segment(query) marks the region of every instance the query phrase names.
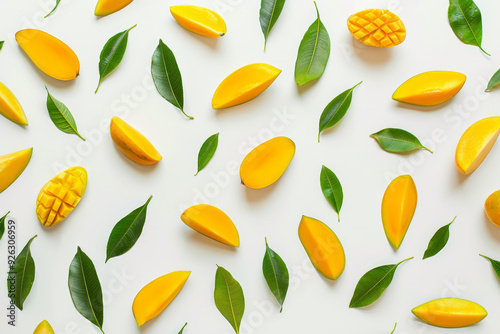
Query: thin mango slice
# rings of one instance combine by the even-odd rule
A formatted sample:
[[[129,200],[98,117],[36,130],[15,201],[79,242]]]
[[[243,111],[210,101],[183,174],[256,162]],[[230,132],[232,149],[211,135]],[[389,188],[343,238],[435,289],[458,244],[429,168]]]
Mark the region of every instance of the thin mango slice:
[[[56,79],[64,81],[68,81],[76,78],[79,74],[80,64],[77,56],[70,47],[55,37],[45,32],[34,29],[25,29],[16,33],[16,39],[19,45],[26,53],[37,67],[46,74]]]
[[[341,242],[333,231],[326,225],[320,221],[310,217],[302,216],[298,231],[300,240],[315,268],[325,277],[331,280],[335,280],[343,273],[345,266],[345,254]]]
[[[19,102],[14,95],[4,84],[0,82],[0,113],[8,119],[13,122],[22,125],[29,125],[27,120],[24,112]]]
[[[33,333],[34,334],[55,334],[54,330],[53,329],[49,323],[45,320],[43,320],[35,329]]]
[[[238,232],[232,220],[221,210],[213,206],[205,204],[199,204],[191,207],[184,211],[184,212],[181,216],[181,220],[187,225],[196,231],[215,240],[230,246],[239,247],[240,241]]]
[[[191,273],[190,271],[176,271],[160,277],[154,280],[141,289],[134,299],[132,307],[133,313],[139,328],[143,324],[159,315],[174,299],[179,293],[185,284]]]
[[[97,5],[96,3],[95,13],[94,11],[95,16],[106,16],[114,13],[122,9],[130,4],[133,0],[98,0]]]
[[[221,37],[225,35],[227,30],[226,24],[222,17],[217,13],[209,9],[200,6],[184,5],[179,5],[177,6],[171,6],[170,11],[174,18],[181,26],[190,31],[197,34],[208,37]]]
[[[404,42],[406,35],[406,30],[404,25],[398,16],[388,10],[380,9],[366,9],[350,16],[347,23],[350,33],[359,41],[366,45],[377,47],[392,47]]]
[[[500,190],[498,190],[490,195],[486,200],[485,203],[485,211],[490,221],[495,225],[500,227]]]
[[[250,188],[259,189],[269,186],[278,180],[286,170],[294,156],[295,152],[295,145],[293,141],[286,137],[276,137],[261,144],[252,150],[243,160],[240,167],[240,175],[242,184]]]
[[[432,71],[419,74],[411,78],[402,84],[394,93],[392,98],[397,101],[422,106],[432,106],[440,104],[447,101],[456,95],[462,88],[466,80],[466,76],[462,73],[447,71]]]
[[[487,156],[497,139],[500,133],[500,117],[496,116],[482,119],[469,127],[462,136],[459,141],[456,149],[455,158],[456,166],[460,173],[467,175],[475,171]]]
[[[399,248],[405,236],[414,214],[417,203],[417,190],[414,181],[410,175],[401,175],[393,180],[386,189],[382,202],[382,220],[385,233],[389,242],[395,249]]]
[[[87,183],[87,171],[82,167],[71,167],[61,172],[44,185],[39,193],[36,203],[36,214],[41,224],[45,226],[52,226],[58,224],[69,215],[80,201],[85,192]]]
[[[441,298],[426,303],[416,307],[412,311],[413,314],[423,321],[434,326],[446,328],[459,328],[473,325],[484,319],[487,315],[487,311],[480,305],[474,302],[457,298]]]
[[[33,148],[27,149],[0,156],[0,194],[5,190],[20,176],[27,166],[30,161],[32,154]]]
[[[245,66],[235,71],[223,80],[214,93],[212,101],[212,107],[215,109],[221,109],[230,107],[244,103],[258,96],[270,86],[282,71],[270,65],[262,63],[258,63]]]

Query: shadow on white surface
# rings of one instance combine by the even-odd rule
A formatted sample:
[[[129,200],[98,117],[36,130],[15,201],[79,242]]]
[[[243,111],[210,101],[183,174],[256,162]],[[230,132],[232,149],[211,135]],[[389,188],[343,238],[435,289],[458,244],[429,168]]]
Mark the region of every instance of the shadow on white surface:
[[[483,218],[484,223],[486,226],[487,231],[488,229],[488,234],[492,236],[493,240],[494,238],[496,242],[500,243],[500,227],[495,226],[489,219],[484,211]]]
[[[193,230],[187,232],[188,241],[193,243],[197,247],[203,248],[204,251],[208,251],[216,249],[221,250],[225,252],[229,252],[236,253],[237,247],[230,246],[222,243]]]
[[[360,49],[360,42],[353,37],[351,37],[352,46],[355,50],[359,50],[359,52],[354,52],[354,54],[364,62],[369,65],[378,66],[382,64],[386,63],[390,60],[392,56],[392,52],[391,48],[387,48],[371,47],[367,46]]]
[[[125,156],[113,142],[113,144],[114,148],[116,152],[116,153],[124,163],[128,165],[133,169],[140,173],[145,174],[153,173],[153,171],[157,169],[159,164],[162,163],[163,159],[159,161],[159,162],[152,165],[142,165],[132,161]]]
[[[261,189],[253,189],[243,185],[243,184],[240,186],[244,187],[245,196],[247,200],[247,202],[252,203],[257,203],[262,201],[269,197],[275,190],[276,188],[279,184],[282,178],[281,176],[277,181],[272,184],[271,185]]]
[[[400,109],[404,109],[416,111],[421,112],[431,112],[442,109],[444,110],[449,105],[453,103],[453,97],[449,100],[434,106],[421,106],[412,104],[394,101],[395,102],[396,102],[396,107]]]

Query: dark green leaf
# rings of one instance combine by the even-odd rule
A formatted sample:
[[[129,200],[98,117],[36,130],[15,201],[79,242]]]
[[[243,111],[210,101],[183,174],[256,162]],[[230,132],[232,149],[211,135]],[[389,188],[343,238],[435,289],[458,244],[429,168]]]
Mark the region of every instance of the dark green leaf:
[[[323,193],[325,197],[332,206],[338,215],[338,221],[340,221],[340,216],[339,214],[342,206],[343,200],[343,191],[340,182],[334,173],[329,169],[323,165],[321,170],[320,179],[321,188]]]
[[[52,14],[57,8],[58,7],[61,0],[56,0],[56,3],[54,8],[45,16],[43,17],[46,18]]]
[[[362,83],[362,81],[353,87],[345,91],[336,97],[327,105],[322,113],[320,119],[319,124],[318,143],[320,140],[320,135],[322,131],[333,126],[339,122],[345,115],[350,106],[352,98],[353,91],[358,85]]]
[[[394,327],[390,334],[393,334],[395,332],[397,325],[397,323],[395,323]]]
[[[0,41],[0,51],[2,49],[4,42],[5,41]]]
[[[432,153],[434,153],[426,147],[423,146],[416,136],[404,130],[396,128],[387,128],[375,133],[371,134],[370,137],[374,138],[380,145],[385,151],[393,153],[408,152],[419,149],[424,149]]]
[[[396,264],[377,267],[369,271],[361,277],[356,287],[352,298],[349,307],[352,308],[362,307],[370,305],[378,299],[391,283],[395,272],[398,266],[402,263],[414,257],[411,257]]]
[[[0,217],[0,240],[1,240],[4,234],[5,230],[5,220],[7,216],[10,212],[11,211],[7,212],[1,219]]]
[[[219,133],[218,133],[209,137],[203,144],[199,152],[198,157],[198,169],[196,175],[195,173],[195,177],[201,170],[205,168],[212,158],[218,146],[218,139]]]
[[[224,316],[234,329],[237,334],[239,333],[239,328],[243,315],[245,307],[245,303],[243,291],[240,285],[232,276],[229,272],[222,267],[217,266],[217,269],[215,279],[215,285],[214,298],[216,306],[220,313]]]
[[[63,103],[56,99],[51,95],[45,86],[48,94],[46,103],[49,115],[55,126],[60,130],[66,133],[75,134],[83,140],[86,140],[78,132],[76,123],[71,113],[67,107]]]
[[[182,334],[185,327],[186,327],[188,323],[186,322],[182,328],[181,329],[179,333],[177,334]]]
[[[330,39],[327,31],[320,19],[319,12],[315,1],[315,3],[317,14],[317,20],[309,27],[302,40],[299,47],[295,68],[295,81],[300,86],[304,84],[320,77],[324,73],[330,54]]]
[[[270,248],[267,243],[267,238],[266,241],[266,250],[265,255],[263,261],[263,274],[270,289],[273,294],[281,306],[280,313],[283,308],[283,304],[286,296],[289,284],[289,273],[285,263],[284,262],[281,257]]]
[[[449,237],[449,228],[456,218],[456,215],[452,221],[448,224],[438,229],[429,242],[428,246],[424,254],[423,259],[431,257],[435,255],[444,248],[448,241]]]
[[[490,258],[484,255],[481,254],[479,255],[485,258],[490,261],[490,262],[495,273],[499,280],[500,278],[500,261],[497,261]]]
[[[68,284],[71,297],[75,307],[80,314],[100,329],[104,333],[102,328],[104,315],[103,312],[103,298],[102,291],[95,267],[91,259],[78,247],[77,252],[71,263],[69,270],[69,277]]]
[[[120,220],[114,227],[109,237],[107,245],[107,251],[106,262],[111,258],[122,255],[129,251],[135,244],[141,235],[146,219],[147,207],[153,196],[150,196],[146,203],[142,206],[136,209]]]
[[[261,0],[260,17],[260,23],[262,31],[264,35],[265,40],[264,49],[265,50],[267,42],[268,37],[271,30],[278,19],[282,11],[283,7],[285,3],[285,0]]]
[[[128,36],[130,31],[138,25],[134,25],[129,29],[119,33],[110,38],[105,45],[102,50],[100,56],[99,68],[99,72],[100,76],[98,85],[95,91],[96,94],[98,90],[103,79],[116,69],[122,60],[127,47],[128,40]]]
[[[500,84],[500,70],[498,70],[492,77],[488,83],[486,90],[486,91],[490,91],[491,89],[495,87],[499,84]]]
[[[30,292],[34,282],[35,276],[35,263],[31,255],[30,245],[37,236],[36,234],[35,236],[31,238],[16,258],[12,267],[9,274],[7,281],[9,297],[22,312],[24,303]],[[12,279],[10,279],[13,274],[14,276],[14,288],[13,295],[10,295]]]
[[[481,13],[479,9],[476,5],[473,0],[450,0],[449,3],[448,16],[450,25],[456,36],[463,42],[470,45],[477,46],[486,54],[490,56],[482,47],[482,22]]]

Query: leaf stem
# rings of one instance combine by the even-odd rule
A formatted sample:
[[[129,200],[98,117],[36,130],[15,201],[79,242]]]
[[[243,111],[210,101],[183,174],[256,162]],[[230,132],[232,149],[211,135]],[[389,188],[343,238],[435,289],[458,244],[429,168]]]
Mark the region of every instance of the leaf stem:
[[[432,154],[433,154],[433,151],[428,148],[424,146],[422,146],[424,149],[428,151]]]
[[[180,109],[183,114],[187,117],[192,120],[194,119],[194,117],[187,115],[182,108]]]
[[[491,258],[489,258],[489,257],[482,254],[479,254],[480,256],[486,259],[491,260]]]
[[[138,25],[136,24],[134,25],[130,28],[126,31],[129,31],[136,27]]]
[[[96,94],[99,88],[102,81],[102,78],[101,78],[98,83],[98,85],[95,91],[95,95]]]
[[[413,256],[408,258],[407,258],[403,260],[396,264],[396,266],[398,266],[402,263],[409,260],[413,259],[414,257]]]
[[[397,322],[396,322],[393,329],[390,334],[393,334],[395,331],[397,326]]]
[[[482,46],[479,46],[480,50],[486,54],[486,55],[491,56],[491,54],[490,54],[483,49]]]

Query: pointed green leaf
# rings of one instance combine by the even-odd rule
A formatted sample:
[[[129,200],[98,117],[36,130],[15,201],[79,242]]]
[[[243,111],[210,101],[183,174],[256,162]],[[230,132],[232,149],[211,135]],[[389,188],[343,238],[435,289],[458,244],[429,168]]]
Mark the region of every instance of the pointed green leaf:
[[[185,327],[186,327],[188,323],[186,322],[182,328],[181,329],[179,333],[177,334],[182,334]]]
[[[490,56],[482,47],[482,21],[481,12],[473,0],[449,0],[448,16],[450,25],[455,34],[463,43],[479,47],[484,53]]]
[[[396,322],[393,328],[393,329],[390,334],[393,334],[395,332],[397,325],[397,324]]]
[[[449,228],[451,224],[456,220],[456,215],[452,221],[448,224],[438,229],[429,242],[427,249],[424,253],[423,258],[424,259],[431,257],[435,255],[444,248],[448,241],[449,237]]]
[[[332,206],[338,215],[338,221],[340,221],[340,211],[342,206],[343,200],[343,191],[340,182],[335,174],[329,169],[323,165],[321,170],[320,179],[320,183],[322,191],[325,197]]]
[[[52,14],[57,8],[58,7],[61,0],[56,0],[56,3],[54,8],[45,16],[43,17],[46,18]]]
[[[261,0],[260,17],[260,23],[263,34],[265,39],[264,50],[266,49],[267,40],[270,32],[276,22],[277,21],[285,3],[285,0]]]
[[[500,278],[500,261],[498,261],[491,259],[491,258],[481,254],[479,255],[483,257],[488,260],[489,260],[495,273],[498,278],[499,280]]]
[[[26,245],[18,255],[15,260],[10,271],[11,274],[8,275],[7,284],[10,298],[21,311],[23,310],[23,305],[31,290],[35,279],[35,263],[31,255],[30,247],[32,242],[37,236],[36,235],[30,239]],[[13,295],[10,295],[12,280],[10,279],[13,274],[14,278],[14,288]]]
[[[0,240],[1,240],[4,234],[5,230],[5,220],[8,215],[10,212],[11,211],[7,212],[4,216],[0,218]]]
[[[195,173],[195,177],[201,170],[205,168],[212,158],[213,157],[218,146],[218,141],[219,133],[217,133],[211,136],[205,141],[200,149],[198,156],[198,169],[196,175]]]
[[[385,151],[393,153],[409,152],[415,150],[420,149],[424,149],[432,153],[434,153],[431,150],[421,144],[417,137],[410,133],[404,130],[396,128],[386,128],[370,135],[370,137],[374,138],[380,145]]]
[[[5,41],[0,41],[0,51],[2,49],[4,42]]]
[[[222,267],[217,266],[217,269],[215,279],[215,285],[214,298],[216,306],[219,311],[232,326],[237,334],[239,334],[239,329],[245,307],[245,303],[243,291],[240,285],[232,276],[229,272]]]
[[[267,243],[267,238],[266,240],[266,250],[263,261],[263,274],[270,289],[273,294],[281,306],[280,312],[282,312],[283,306],[284,301],[288,290],[289,284],[289,273],[285,263],[284,262],[281,257],[270,248]]]
[[[70,111],[63,103],[56,99],[51,95],[45,86],[48,94],[46,103],[49,115],[55,126],[60,130],[66,133],[75,134],[85,141],[85,139],[78,133],[77,126],[73,117]]]
[[[500,84],[500,70],[498,70],[492,77],[488,83],[486,90],[487,91],[489,91],[495,87],[499,84]]]

